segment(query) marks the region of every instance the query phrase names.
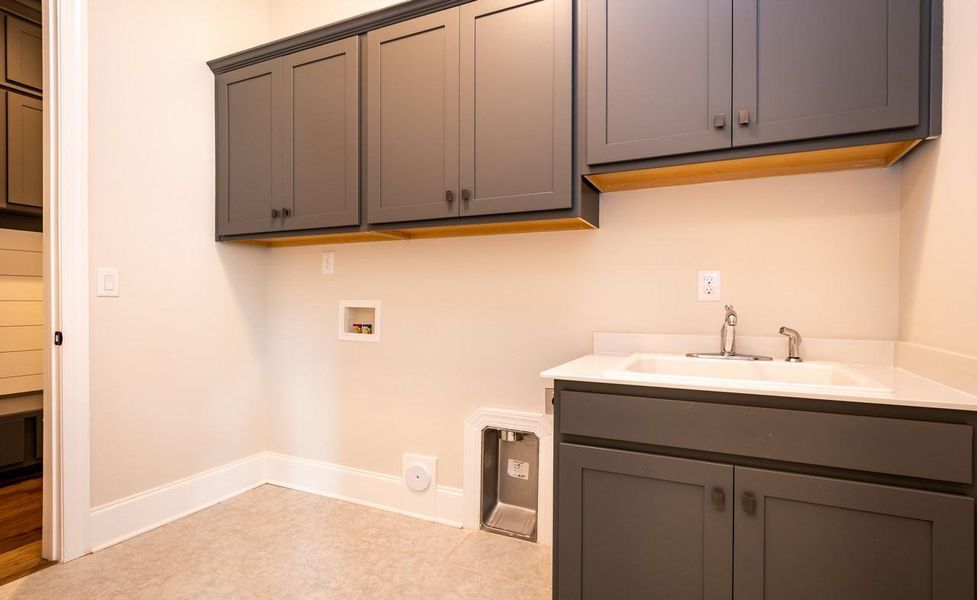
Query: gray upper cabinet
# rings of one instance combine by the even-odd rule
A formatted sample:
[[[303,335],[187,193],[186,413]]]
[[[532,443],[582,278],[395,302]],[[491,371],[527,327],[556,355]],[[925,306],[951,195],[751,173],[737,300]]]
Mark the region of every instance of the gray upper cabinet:
[[[733,106],[736,116],[732,143],[737,146],[909,127],[919,124],[920,72],[921,0],[745,0],[734,0]]]
[[[39,212],[43,204],[43,105],[41,100],[13,92],[7,92],[6,120],[7,124],[7,186],[6,205],[11,208],[19,207],[32,208]]]
[[[454,8],[413,19],[369,32],[367,36],[367,134],[368,138],[367,169],[368,218],[372,224],[459,216],[458,156],[459,136],[458,8]]]
[[[736,467],[735,599],[746,600],[761,598],[772,600],[969,600],[974,598],[974,506],[972,498],[855,482]]]
[[[359,82],[358,39],[355,37],[284,56],[283,151],[283,223],[285,228],[291,230],[355,225],[359,223]]]
[[[567,208],[571,206],[572,158],[572,5],[570,0],[480,0],[460,6],[460,139],[460,159],[461,215],[480,215]]]
[[[666,598],[670,600],[729,600],[732,586],[733,516],[733,467],[706,462],[560,443],[559,454],[557,597],[561,600],[636,598]]]
[[[218,75],[217,80],[217,235],[260,233],[282,228],[282,151],[282,78],[283,64],[281,59],[274,59]]]
[[[732,0],[586,0],[586,93],[587,163],[594,164],[678,154],[730,147],[731,141]]]
[[[11,82],[40,90],[43,84],[42,73],[42,37],[41,28],[37,25],[12,16],[7,16],[5,27],[5,41],[4,45],[5,55],[5,79]]]

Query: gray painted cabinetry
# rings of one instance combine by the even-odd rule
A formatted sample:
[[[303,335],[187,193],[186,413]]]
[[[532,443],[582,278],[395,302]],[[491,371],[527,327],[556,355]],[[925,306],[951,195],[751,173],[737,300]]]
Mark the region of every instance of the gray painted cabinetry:
[[[977,417],[964,413],[831,402],[566,382],[556,384],[554,585],[559,599],[617,599],[634,598],[770,600],[971,600],[974,596],[974,429]]]
[[[940,132],[928,119],[930,86],[939,87],[938,68],[929,82],[930,46],[938,58],[939,48],[929,34],[938,13],[928,0],[730,0],[585,0],[586,14],[585,50],[586,162],[591,165],[648,159],[689,153],[889,131],[902,131],[901,136],[846,138],[849,145],[926,137]],[[820,147],[837,147],[842,140]],[[712,153],[710,161],[724,156]]]

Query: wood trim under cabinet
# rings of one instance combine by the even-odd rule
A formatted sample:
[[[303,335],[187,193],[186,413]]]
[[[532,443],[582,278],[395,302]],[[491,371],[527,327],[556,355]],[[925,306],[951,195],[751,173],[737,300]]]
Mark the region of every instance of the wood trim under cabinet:
[[[603,193],[649,188],[808,173],[892,166],[922,140],[909,140],[897,142],[754,157],[617,172],[585,175],[587,179]]]

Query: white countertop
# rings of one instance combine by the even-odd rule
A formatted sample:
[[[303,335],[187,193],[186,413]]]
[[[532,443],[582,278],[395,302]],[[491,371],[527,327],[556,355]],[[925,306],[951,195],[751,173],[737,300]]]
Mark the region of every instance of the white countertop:
[[[816,385],[681,375],[665,375],[629,371],[628,366],[643,352],[660,352],[664,346],[673,351],[680,336],[652,336],[641,334],[595,334],[595,349],[599,351],[543,371],[540,376],[548,379],[678,389],[750,394],[958,410],[977,411],[977,397],[895,367],[883,360],[872,360],[873,364],[861,364],[845,361],[808,360],[807,365],[840,366],[849,372],[878,384],[862,389],[844,386]],[[857,348],[861,342],[841,341],[844,346],[839,353],[843,357],[864,357],[864,348]],[[657,354],[674,360],[677,354]],[[607,351],[622,347],[622,352]],[[645,336],[636,342],[636,335]],[[680,359],[698,361],[707,359]]]

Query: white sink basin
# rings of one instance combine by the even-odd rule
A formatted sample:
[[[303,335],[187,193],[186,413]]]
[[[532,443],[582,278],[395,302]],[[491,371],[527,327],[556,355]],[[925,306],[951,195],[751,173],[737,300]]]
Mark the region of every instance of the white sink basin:
[[[635,354],[623,366],[623,370],[630,375],[646,376],[653,380],[682,382],[691,378],[697,381],[733,381],[759,387],[774,386],[795,386],[805,388],[843,388],[847,390],[861,390],[874,392],[889,391],[888,387],[847,366],[833,363],[790,363],[783,361],[750,361],[698,358],[664,354]]]

